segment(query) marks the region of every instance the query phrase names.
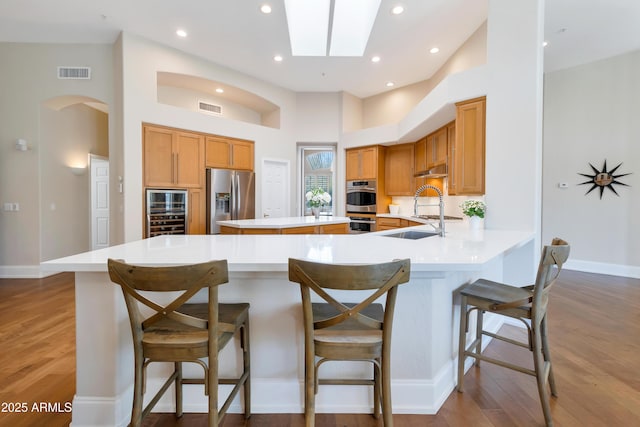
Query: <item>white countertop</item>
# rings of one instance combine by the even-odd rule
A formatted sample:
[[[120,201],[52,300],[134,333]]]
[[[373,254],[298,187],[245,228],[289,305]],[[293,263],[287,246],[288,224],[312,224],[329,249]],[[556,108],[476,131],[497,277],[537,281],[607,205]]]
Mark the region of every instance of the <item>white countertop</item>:
[[[237,228],[270,228],[277,229],[309,226],[348,223],[351,220],[347,217],[325,216],[321,216],[317,219],[313,216],[288,217],[270,218],[265,218],[238,220],[229,220],[217,221],[218,226],[219,225]]]
[[[153,265],[171,265],[203,262],[214,259],[228,259],[229,271],[249,271],[253,272],[274,271],[287,272],[289,257],[310,259],[321,262],[342,263],[376,263],[398,258],[411,258],[412,271],[438,271],[475,270],[481,265],[495,257],[520,247],[533,239],[535,233],[524,231],[489,230],[470,231],[465,223],[448,223],[446,237],[435,236],[417,240],[411,240],[388,237],[384,235],[396,233],[400,229],[353,235],[191,235],[159,236],[49,261],[41,264],[43,271],[106,271],[107,258],[123,259],[130,263]],[[416,230],[433,231],[432,227],[425,225],[410,228]]]

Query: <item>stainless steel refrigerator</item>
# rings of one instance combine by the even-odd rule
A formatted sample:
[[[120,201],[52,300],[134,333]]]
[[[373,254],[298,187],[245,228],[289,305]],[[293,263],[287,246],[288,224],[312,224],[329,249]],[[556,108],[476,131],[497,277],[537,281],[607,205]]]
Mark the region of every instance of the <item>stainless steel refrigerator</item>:
[[[207,169],[207,234],[219,234],[220,228],[215,221],[226,220],[255,219],[255,174],[252,172],[221,169]]]

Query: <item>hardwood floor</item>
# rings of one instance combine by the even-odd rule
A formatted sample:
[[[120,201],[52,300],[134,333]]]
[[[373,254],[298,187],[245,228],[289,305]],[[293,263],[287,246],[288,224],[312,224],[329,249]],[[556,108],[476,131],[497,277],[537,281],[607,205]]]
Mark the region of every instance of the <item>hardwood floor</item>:
[[[559,397],[550,401],[556,426],[629,426],[640,425],[640,285],[640,280],[570,271],[565,270],[553,291],[549,311],[550,342]],[[70,423],[71,415],[65,406],[71,403],[75,389],[75,342],[73,274],[65,273],[41,280],[19,279],[0,279],[0,399],[0,426],[64,426]],[[394,415],[395,425],[400,427],[447,426],[539,426],[544,424],[534,378],[486,363],[479,368],[471,368],[465,376],[465,393],[453,392],[436,415]],[[224,421],[224,427],[295,427],[305,425],[302,414],[255,414],[246,422],[241,415],[229,414]],[[339,427],[343,426],[378,427],[383,423],[366,414],[317,414],[317,427]],[[163,427],[182,426],[196,427],[206,425],[206,414],[187,414],[177,421],[173,414],[152,414],[145,421],[145,426]],[[530,363],[530,354],[524,349],[512,349],[503,343],[493,342],[487,349],[487,354],[504,356],[521,363]],[[503,330],[515,337],[525,336],[521,329],[506,325]],[[16,405],[25,402],[26,413],[15,413]]]

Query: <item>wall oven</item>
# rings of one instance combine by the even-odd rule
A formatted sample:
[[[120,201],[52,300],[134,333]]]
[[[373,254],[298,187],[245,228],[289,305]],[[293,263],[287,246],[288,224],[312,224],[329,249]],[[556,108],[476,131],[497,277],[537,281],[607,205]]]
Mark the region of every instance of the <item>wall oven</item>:
[[[346,213],[376,213],[376,181],[346,181]]]
[[[350,234],[356,234],[376,231],[376,217],[366,217],[350,216],[349,230]]]

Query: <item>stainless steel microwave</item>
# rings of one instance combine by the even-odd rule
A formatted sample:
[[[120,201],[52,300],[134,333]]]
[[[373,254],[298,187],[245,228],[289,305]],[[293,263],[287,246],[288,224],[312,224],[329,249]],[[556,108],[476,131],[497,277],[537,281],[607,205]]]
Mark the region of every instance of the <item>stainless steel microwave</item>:
[[[347,213],[376,213],[376,181],[346,181],[346,209]]]

